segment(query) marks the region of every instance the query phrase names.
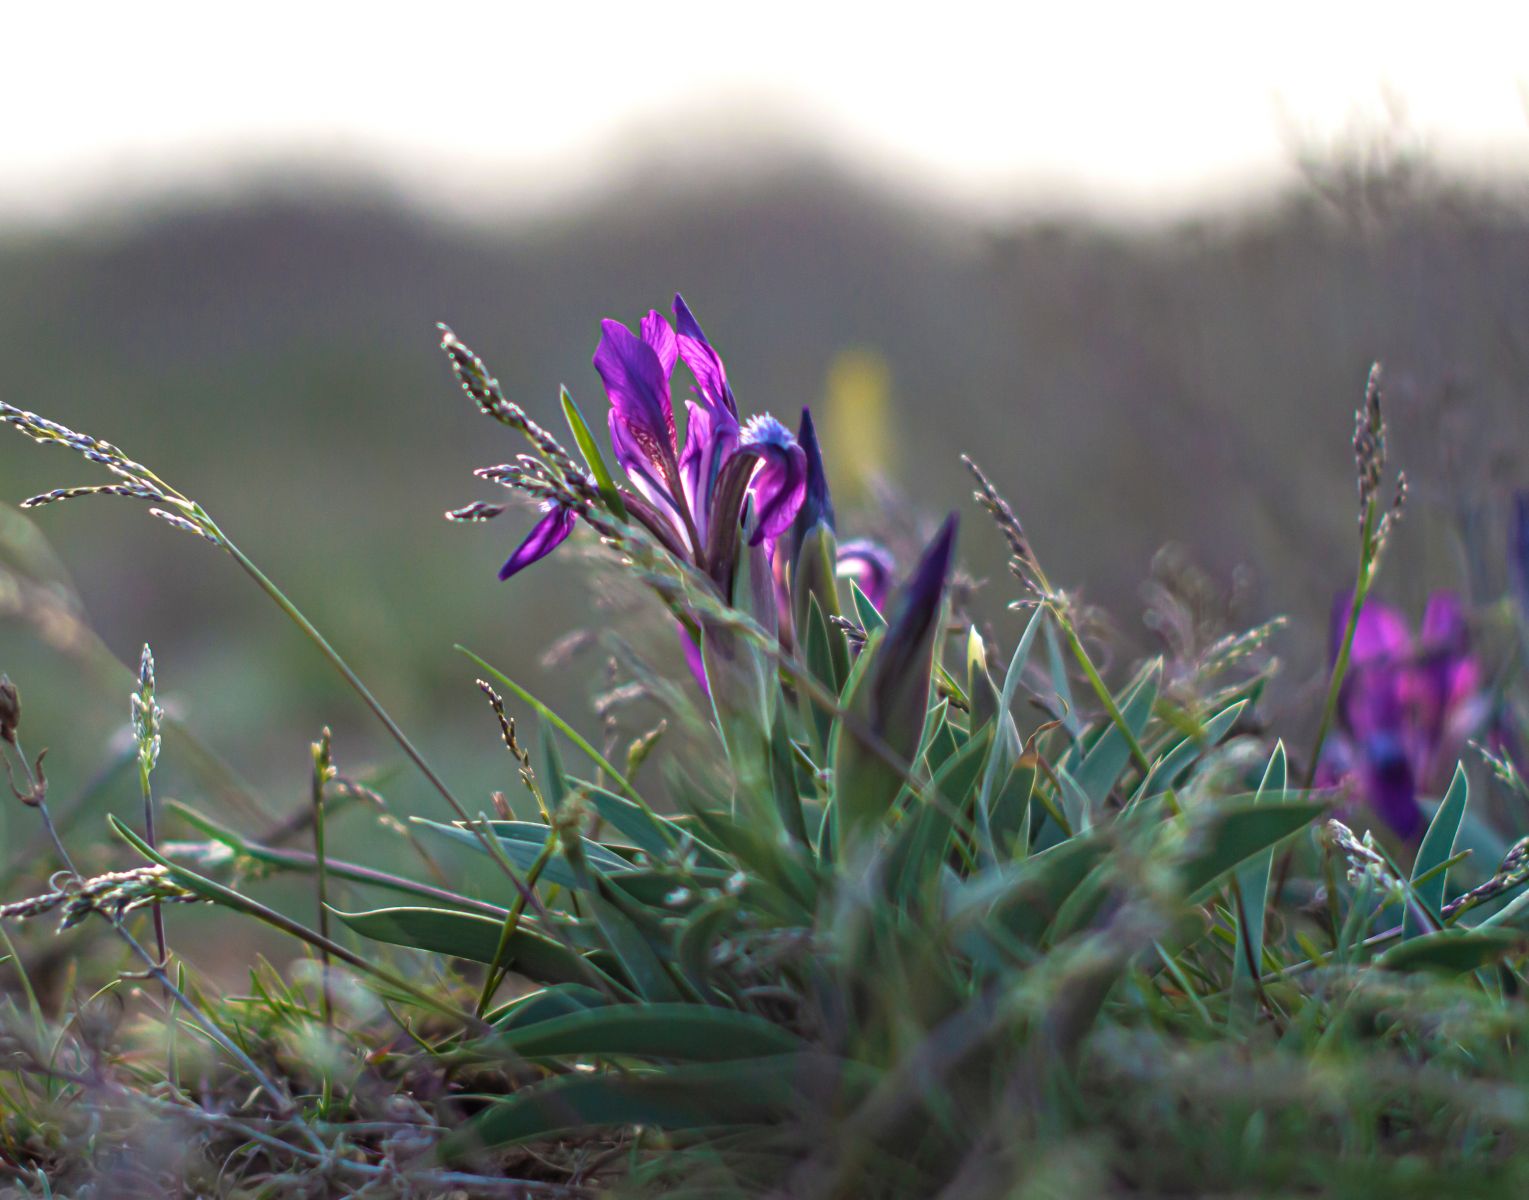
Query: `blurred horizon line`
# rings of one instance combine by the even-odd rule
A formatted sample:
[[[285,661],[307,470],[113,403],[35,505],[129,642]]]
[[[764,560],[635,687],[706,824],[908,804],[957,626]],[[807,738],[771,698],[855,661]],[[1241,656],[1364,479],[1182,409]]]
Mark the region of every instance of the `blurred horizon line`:
[[[590,216],[618,200],[659,209],[668,202],[762,189],[787,181],[821,181],[879,197],[895,208],[948,217],[966,227],[1053,222],[1121,228],[1162,227],[1203,219],[1254,217],[1311,186],[1314,169],[1348,173],[1354,183],[1398,171],[1423,174],[1434,183],[1501,199],[1529,183],[1529,159],[1500,142],[1473,146],[1460,139],[1430,142],[1398,123],[1355,124],[1325,141],[1287,135],[1285,159],[1259,166],[1208,168],[1195,179],[1182,177],[1134,187],[1108,186],[1060,171],[1016,170],[998,184],[928,170],[909,155],[870,151],[842,138],[809,133],[777,111],[751,113],[746,130],[714,113],[713,130],[665,136],[665,122],[645,122],[554,154],[458,164],[444,151],[438,161],[349,137],[286,138],[213,153],[188,145],[152,158],[110,157],[91,173],[56,169],[53,183],[0,180],[0,237],[136,224],[168,214],[288,198],[377,201],[436,222],[512,230]]]

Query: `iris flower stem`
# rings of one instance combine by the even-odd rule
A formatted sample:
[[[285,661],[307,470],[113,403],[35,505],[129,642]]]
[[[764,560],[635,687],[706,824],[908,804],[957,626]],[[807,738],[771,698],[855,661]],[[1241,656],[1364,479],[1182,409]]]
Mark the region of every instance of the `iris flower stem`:
[[[238,564],[282,611],[290,618],[330,662],[384,726],[396,742],[462,821],[470,820],[467,811],[392,717],[341,655],[269,577],[230,540],[218,530],[222,544]]]

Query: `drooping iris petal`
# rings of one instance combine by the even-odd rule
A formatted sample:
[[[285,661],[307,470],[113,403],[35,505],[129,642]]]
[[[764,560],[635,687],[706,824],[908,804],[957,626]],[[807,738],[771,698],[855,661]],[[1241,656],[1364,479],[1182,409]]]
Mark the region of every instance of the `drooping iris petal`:
[[[667,479],[675,466],[677,454],[675,424],[670,397],[669,378],[657,349],[615,320],[602,321],[602,338],[592,360],[604,383],[614,413],[624,425],[631,444],[648,462],[659,478]]]
[[[805,495],[807,470],[805,454],[787,429],[771,416],[763,415],[752,419],[741,435],[740,445],[758,455],[759,463],[750,483],[749,492],[754,504],[755,526],[748,543],[754,547],[766,540],[773,542],[789,527],[799,511]]]
[[[680,295],[676,293],[674,305],[679,356],[696,378],[698,391],[707,408],[724,410],[737,420],[737,409],[722,360],[706,338],[698,323]]]
[[[551,505],[499,571],[500,581],[507,580],[524,568],[549,554],[571,534],[576,521],[575,512],[560,505]]]
[[[1382,731],[1399,731],[1405,726],[1411,682],[1405,667],[1400,663],[1372,661],[1352,669],[1342,701],[1341,710],[1347,729],[1362,743]]]
[[[866,539],[854,539],[838,547],[837,572],[840,577],[853,580],[860,589],[878,610],[883,610],[894,580],[895,561],[890,553],[877,543]]]

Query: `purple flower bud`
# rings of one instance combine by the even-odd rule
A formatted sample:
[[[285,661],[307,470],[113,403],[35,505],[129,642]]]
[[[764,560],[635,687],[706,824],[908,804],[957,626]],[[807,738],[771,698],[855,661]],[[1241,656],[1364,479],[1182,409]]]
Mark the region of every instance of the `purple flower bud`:
[[[953,562],[959,517],[953,513],[948,517],[919,560],[911,577],[893,597],[893,612],[870,676],[872,728],[900,753],[910,757],[916,749],[925,717],[932,667],[932,654],[944,594]]]
[[[804,453],[806,466],[806,478],[803,502],[795,520],[791,542],[793,559],[798,555],[802,540],[810,529],[821,523],[835,530],[835,517],[820,448],[810,410],[804,406],[797,439]]]

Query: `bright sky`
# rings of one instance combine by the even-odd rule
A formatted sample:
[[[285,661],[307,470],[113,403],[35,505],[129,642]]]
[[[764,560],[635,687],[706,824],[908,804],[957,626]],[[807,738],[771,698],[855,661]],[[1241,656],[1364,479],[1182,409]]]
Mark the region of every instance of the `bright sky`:
[[[1329,141],[1357,123],[1383,123],[1388,97],[1401,102],[1408,130],[1448,159],[1478,170],[1529,167],[1529,3],[1308,2],[1128,3],[804,3],[797,0],[664,6],[561,0],[396,5],[329,2],[40,4],[11,0],[0,9],[0,216],[50,216],[77,204],[216,180],[235,167],[280,155],[368,168],[426,197],[470,210],[533,208],[634,166],[691,171],[697,162],[735,162],[764,135],[817,144],[857,169],[985,209],[1044,197],[1149,210],[1192,204],[1288,168],[1293,136]]]

